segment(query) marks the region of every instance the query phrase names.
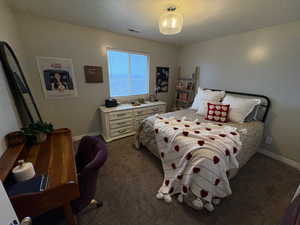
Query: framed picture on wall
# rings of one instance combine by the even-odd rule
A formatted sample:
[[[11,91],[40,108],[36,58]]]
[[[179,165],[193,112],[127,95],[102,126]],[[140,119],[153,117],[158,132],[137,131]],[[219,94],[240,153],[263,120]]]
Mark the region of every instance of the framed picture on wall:
[[[43,90],[46,98],[77,97],[77,90],[73,68],[72,59],[59,58],[49,57],[37,57],[37,62],[41,80]]]
[[[85,65],[84,68],[85,77],[86,83],[103,83],[103,72],[102,67],[98,66],[93,66]]]
[[[168,88],[169,74],[169,67],[157,67],[156,70],[156,88],[157,92],[168,92]]]

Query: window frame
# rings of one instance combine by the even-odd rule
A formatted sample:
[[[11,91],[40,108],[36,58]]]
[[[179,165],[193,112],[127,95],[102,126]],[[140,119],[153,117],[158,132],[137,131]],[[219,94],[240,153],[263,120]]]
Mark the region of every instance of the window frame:
[[[145,98],[149,97],[150,93],[150,86],[151,88],[150,82],[151,84],[150,77],[150,54],[146,52],[141,51],[127,50],[115,48],[108,48],[110,47],[106,48],[106,55],[107,73],[108,88],[107,86],[108,94],[108,96],[111,98],[116,98],[119,100],[131,100],[139,98]],[[124,52],[129,54],[133,54],[142,55],[147,57],[147,66],[148,74],[147,72],[148,84],[148,93],[146,94],[135,95],[121,96],[112,97],[110,91],[110,72],[108,55],[108,51],[113,51]]]

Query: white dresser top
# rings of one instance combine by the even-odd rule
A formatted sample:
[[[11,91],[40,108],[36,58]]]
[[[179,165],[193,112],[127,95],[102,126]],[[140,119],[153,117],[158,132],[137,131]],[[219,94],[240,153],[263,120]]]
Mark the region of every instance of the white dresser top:
[[[119,111],[123,110],[136,109],[141,108],[154,106],[161,105],[165,105],[166,103],[162,101],[153,102],[145,101],[145,104],[142,104],[138,106],[132,106],[134,105],[127,103],[129,104],[121,104],[116,107],[108,107],[102,106],[98,108],[103,112],[108,112]]]

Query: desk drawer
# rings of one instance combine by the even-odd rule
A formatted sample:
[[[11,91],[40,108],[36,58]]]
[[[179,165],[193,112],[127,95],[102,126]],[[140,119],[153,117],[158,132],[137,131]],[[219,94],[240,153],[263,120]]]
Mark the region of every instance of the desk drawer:
[[[132,118],[127,118],[129,119],[116,120],[110,121],[109,124],[111,129],[119,128],[121,127],[125,127],[132,126],[133,125],[133,121]]]
[[[127,110],[125,111],[113,112],[109,113],[109,120],[116,120],[128,118],[132,118],[133,115],[131,110]]]
[[[113,129],[111,129],[110,134],[111,137],[121,136],[121,135],[129,133],[134,131],[134,130],[133,126],[130,126],[126,127],[119,128]]]

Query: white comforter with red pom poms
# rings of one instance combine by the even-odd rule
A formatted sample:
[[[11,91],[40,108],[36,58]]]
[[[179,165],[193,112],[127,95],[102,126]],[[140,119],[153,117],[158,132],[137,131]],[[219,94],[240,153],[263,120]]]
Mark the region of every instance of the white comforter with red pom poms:
[[[240,136],[236,128],[222,124],[202,123],[195,121],[177,120],[174,118],[167,118],[157,115],[154,126],[157,145],[159,150],[164,172],[164,181],[157,194],[157,198],[163,198],[168,202],[172,200],[171,196],[178,193],[180,202],[190,192],[199,197],[194,202],[195,206],[200,208],[204,207],[210,210],[214,209],[213,204],[214,200],[226,197],[232,193],[230,186],[227,172],[231,169],[240,167],[236,158],[241,146]]]

